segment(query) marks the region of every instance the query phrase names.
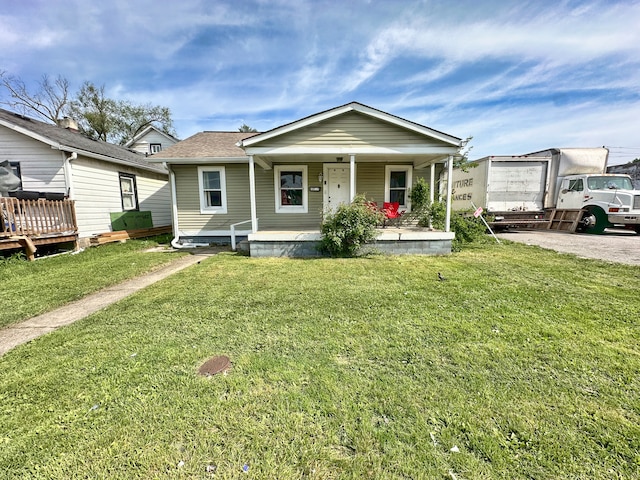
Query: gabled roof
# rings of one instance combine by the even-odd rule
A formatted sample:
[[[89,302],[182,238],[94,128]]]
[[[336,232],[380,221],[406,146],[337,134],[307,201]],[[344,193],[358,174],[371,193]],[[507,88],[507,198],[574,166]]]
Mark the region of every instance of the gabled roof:
[[[51,146],[51,148],[67,152],[73,152],[91,158],[163,174],[168,173],[163,167],[147,162],[144,156],[123,147],[105,142],[93,140],[80,133],[18,114],[4,109],[0,109],[0,125]]]
[[[150,125],[144,129],[139,133],[132,139],[125,144],[125,147],[129,147],[135,143],[146,135],[150,132],[155,130],[159,134],[167,138],[170,142],[175,143],[179,142],[179,140],[171,135],[159,129],[153,125]]]
[[[244,147],[248,147],[268,139],[288,133],[297,129],[305,127],[346,113],[355,111],[415,132],[441,141],[456,146],[461,146],[461,139],[416,123],[365,105],[357,102],[352,102],[347,104],[318,113],[309,116],[262,133],[256,135],[239,142],[239,146]]]
[[[206,131],[198,133],[146,158],[152,162],[160,162],[167,161],[178,162],[181,160],[205,160],[240,159],[247,160],[247,156],[243,149],[238,146],[238,143],[247,138],[258,134],[254,132],[221,132]]]

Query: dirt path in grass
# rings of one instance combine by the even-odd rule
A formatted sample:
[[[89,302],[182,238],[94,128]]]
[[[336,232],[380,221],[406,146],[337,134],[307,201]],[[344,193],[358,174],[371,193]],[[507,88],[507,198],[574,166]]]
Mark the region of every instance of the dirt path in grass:
[[[198,263],[204,259],[219,252],[219,249],[199,249],[190,255],[181,257],[162,267],[146,274],[91,294],[79,300],[19,323],[0,329],[0,356],[17,346],[37,338],[58,328],[70,324],[110,305],[138,291],[183,269]]]
[[[640,265],[640,235],[627,230],[608,229],[601,235],[573,234],[540,230],[530,231],[516,231],[497,234],[498,238],[531,245],[535,245],[560,252],[574,254],[578,257],[596,259],[612,262],[633,265]]]

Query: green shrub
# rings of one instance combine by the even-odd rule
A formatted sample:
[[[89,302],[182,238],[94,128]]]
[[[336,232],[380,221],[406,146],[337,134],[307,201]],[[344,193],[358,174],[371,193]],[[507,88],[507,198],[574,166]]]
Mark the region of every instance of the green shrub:
[[[463,212],[454,212],[451,216],[451,230],[455,233],[455,237],[452,243],[452,251],[460,251],[464,245],[480,241],[486,239],[486,227],[480,218],[476,218],[471,214]]]
[[[382,214],[375,209],[371,208],[363,195],[357,195],[351,204],[341,204],[334,213],[326,214],[321,227],[321,236],[320,251],[335,257],[343,257],[356,256],[364,244],[373,242],[376,238],[376,226],[382,222]]]
[[[470,243],[477,242],[486,238],[486,227],[480,218],[473,217],[470,212],[456,211],[458,212],[452,212],[451,217],[450,228],[455,234],[455,238],[452,243],[452,251],[460,251],[463,246]],[[446,202],[434,202],[429,209],[429,215],[431,219],[433,227],[440,230],[444,230],[446,215]]]
[[[411,200],[411,213],[404,215],[404,221],[409,221],[416,219],[419,226],[425,227],[429,226],[431,201],[430,200],[430,187],[424,178],[420,177],[413,188],[412,187],[409,193],[409,197]]]

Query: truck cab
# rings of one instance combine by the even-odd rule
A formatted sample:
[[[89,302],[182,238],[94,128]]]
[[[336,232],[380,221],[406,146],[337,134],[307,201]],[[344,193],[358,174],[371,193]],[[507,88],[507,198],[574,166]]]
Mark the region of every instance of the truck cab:
[[[560,183],[556,205],[556,209],[584,209],[580,224],[581,229],[589,233],[602,233],[606,227],[623,226],[634,230],[640,234],[640,191],[634,190],[631,178],[626,175],[604,174],[587,174],[583,175],[570,175],[563,178]]]

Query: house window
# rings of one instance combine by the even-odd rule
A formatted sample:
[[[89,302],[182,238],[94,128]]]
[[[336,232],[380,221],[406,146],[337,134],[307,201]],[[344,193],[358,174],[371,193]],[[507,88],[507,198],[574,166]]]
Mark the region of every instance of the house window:
[[[275,183],[275,197],[276,213],[307,213],[308,205],[307,193],[308,187],[307,170],[307,166],[291,165],[281,165],[274,167]]]
[[[199,167],[198,172],[200,199],[200,212],[204,214],[210,213],[227,214],[225,167]]]
[[[119,173],[119,179],[121,194],[122,207],[124,211],[134,210],[138,210],[138,204],[136,184],[136,179],[135,175],[123,173]]]
[[[162,151],[162,145],[159,143],[151,143],[150,146],[150,153],[153,154],[157,153],[161,151]]]
[[[409,191],[412,184],[412,166],[401,166],[387,165],[385,169],[385,202],[397,202],[402,209],[410,209]]]

